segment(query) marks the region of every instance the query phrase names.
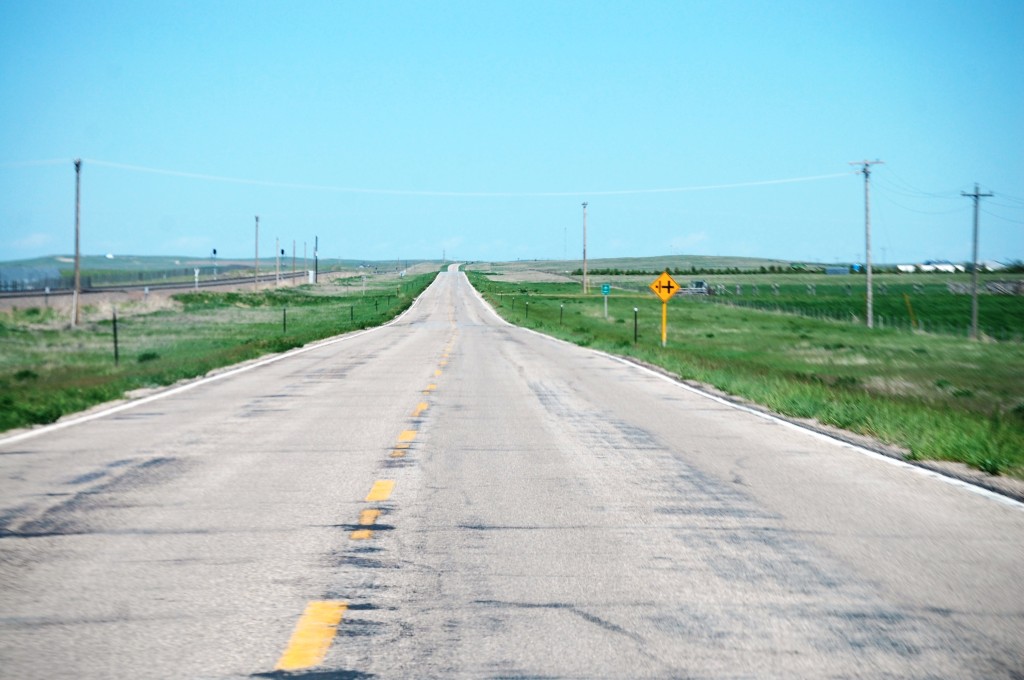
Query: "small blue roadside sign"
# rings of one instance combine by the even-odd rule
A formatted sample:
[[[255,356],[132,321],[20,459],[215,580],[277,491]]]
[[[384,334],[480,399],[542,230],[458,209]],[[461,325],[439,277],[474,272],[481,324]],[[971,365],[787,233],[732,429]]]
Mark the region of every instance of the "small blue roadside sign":
[[[610,294],[610,284],[606,283],[602,285],[602,295],[606,296]]]

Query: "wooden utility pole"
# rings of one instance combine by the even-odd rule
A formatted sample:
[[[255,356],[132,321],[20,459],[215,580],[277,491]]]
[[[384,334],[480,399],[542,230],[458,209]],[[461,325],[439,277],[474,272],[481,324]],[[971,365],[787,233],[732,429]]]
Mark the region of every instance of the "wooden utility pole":
[[[81,288],[80,265],[80,182],[81,160],[77,158],[74,162],[76,176],[75,191],[75,240],[73,305],[72,326],[77,326],[80,322],[80,302]]]
[[[979,336],[978,331],[978,272],[979,268],[978,255],[979,225],[979,208],[980,198],[993,196],[993,193],[980,193],[977,182],[973,193],[961,192],[963,197],[971,197],[974,203],[973,220],[973,244],[972,267],[972,289],[971,338],[977,340]]]
[[[258,214],[255,218],[255,245],[254,268],[254,291],[258,292],[259,262],[259,258],[258,254],[259,250],[259,217]]]
[[[583,212],[583,273],[582,290],[584,294],[588,293],[587,255],[587,202],[582,202]]]
[[[868,328],[873,328],[873,276],[871,254],[870,198],[870,165],[884,163],[878,159],[874,161],[867,161],[851,162],[850,165],[862,165],[861,171],[864,176],[865,185],[865,258],[866,280],[866,322]]]

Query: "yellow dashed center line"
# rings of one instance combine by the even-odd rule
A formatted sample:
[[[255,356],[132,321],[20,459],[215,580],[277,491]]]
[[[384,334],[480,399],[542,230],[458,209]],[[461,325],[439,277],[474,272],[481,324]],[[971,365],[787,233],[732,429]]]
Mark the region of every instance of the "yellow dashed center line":
[[[382,511],[375,509],[361,510],[359,521],[359,526],[371,526],[375,524]],[[359,529],[353,531],[350,535],[351,540],[367,540],[373,537],[373,531],[369,529]]]
[[[374,484],[371,490],[365,499],[366,502],[385,501],[389,499],[395,485],[395,480],[377,480]]]
[[[324,658],[336,633],[337,628],[349,603],[341,601],[310,601],[297,623],[287,647],[275,666],[275,670],[291,671],[308,668],[319,664]]]
[[[417,406],[412,415],[413,418],[418,418],[424,411],[428,409],[429,405],[427,402],[420,402]]]
[[[432,383],[427,386],[428,387],[424,390],[424,394],[428,394],[432,391],[436,390],[437,386],[436,384]]]
[[[400,433],[398,438],[399,442],[411,442],[415,440],[417,434],[417,430],[405,430]]]
[[[436,369],[434,373],[435,377],[438,376],[442,375],[442,371],[440,369]]]

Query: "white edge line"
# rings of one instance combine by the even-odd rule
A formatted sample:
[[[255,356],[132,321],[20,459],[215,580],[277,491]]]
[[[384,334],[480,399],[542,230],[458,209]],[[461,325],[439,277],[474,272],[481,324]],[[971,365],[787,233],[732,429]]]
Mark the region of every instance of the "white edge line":
[[[329,338],[262,359],[210,376],[199,378],[185,384],[170,388],[151,395],[133,400],[85,415],[74,417],[14,435],[0,438],[0,447],[105,417],[171,396],[220,380],[230,377],[292,357],[338,343],[354,339],[363,335],[377,331],[397,323],[414,310],[422,298],[422,292],[405,311],[385,324]]]
[[[937,480],[999,502],[1019,510],[1024,510],[1024,503],[990,490],[950,476],[897,459],[837,438],[780,417],[741,405],[687,384],[679,380],[618,356],[599,350],[580,346],[562,339],[547,335],[526,327],[515,325],[500,316],[493,307],[484,300],[481,294],[471,284],[471,289],[492,313],[505,325],[531,333],[547,340],[594,353],[653,376],[682,389],[720,404],[781,425],[819,439],[827,441],[869,457]]]

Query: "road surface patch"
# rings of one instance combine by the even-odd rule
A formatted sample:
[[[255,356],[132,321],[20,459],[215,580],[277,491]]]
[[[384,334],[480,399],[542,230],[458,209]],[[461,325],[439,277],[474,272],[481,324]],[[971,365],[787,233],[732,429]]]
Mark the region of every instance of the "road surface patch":
[[[291,671],[305,669],[319,664],[324,658],[336,634],[337,628],[349,604],[345,601],[310,601],[297,623],[287,647],[275,666],[275,670]]]

